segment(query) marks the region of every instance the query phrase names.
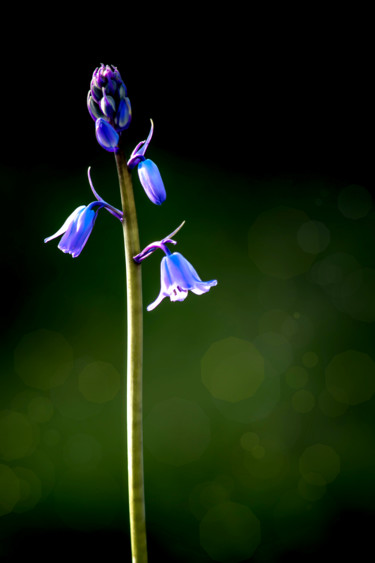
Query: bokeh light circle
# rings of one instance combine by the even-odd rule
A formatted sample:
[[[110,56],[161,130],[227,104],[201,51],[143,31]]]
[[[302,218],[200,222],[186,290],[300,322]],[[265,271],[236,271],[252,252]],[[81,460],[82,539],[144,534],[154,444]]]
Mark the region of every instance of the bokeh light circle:
[[[316,366],[319,362],[319,360],[318,356],[315,352],[311,351],[308,351],[303,354],[302,358],[302,362],[304,366],[308,368],[312,368]]]

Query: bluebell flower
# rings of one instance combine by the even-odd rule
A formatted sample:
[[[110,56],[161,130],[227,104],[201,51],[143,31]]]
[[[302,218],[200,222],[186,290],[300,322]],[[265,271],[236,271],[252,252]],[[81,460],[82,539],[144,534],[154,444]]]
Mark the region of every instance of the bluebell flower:
[[[160,205],[166,200],[166,192],[162,178],[157,165],[151,160],[144,157],[152,137],[154,128],[153,122],[151,119],[151,128],[147,139],[139,143],[135,148],[127,164],[131,171],[136,165],[140,182],[150,200],[156,205]]]
[[[217,285],[217,280],[202,281],[194,268],[179,252],[167,254],[161,261],[161,290],[156,300],[147,307],[148,312],[152,310],[166,297],[169,297],[171,301],[183,301],[187,297],[189,290],[198,295],[208,292],[210,288]]]
[[[113,152],[118,149],[119,136],[121,132],[129,127],[132,115],[130,101],[127,95],[127,90],[119,72],[115,66],[102,65],[95,69],[93,74],[87,99],[87,107],[90,115],[96,124],[96,136],[99,144],[109,152]],[[98,127],[98,120],[102,120],[100,127]],[[114,139],[118,140],[114,146]],[[103,121],[107,124],[103,127]],[[110,139],[109,144],[106,139]]]
[[[147,257],[157,249],[163,250],[166,254],[161,261],[161,290],[156,300],[146,308],[150,311],[157,307],[165,297],[169,297],[171,301],[184,301],[190,291],[198,295],[208,292],[210,288],[217,285],[217,280],[202,281],[198,274],[192,265],[178,252],[171,253],[166,244],[168,243],[177,244],[172,238],[182,226],[183,222],[172,234],[160,241],[153,242],[144,249],[141,253],[134,257],[135,263],[140,263]]]
[[[91,188],[97,200],[86,206],[82,205],[75,209],[56,233],[44,239],[45,243],[62,235],[59,243],[58,248],[64,252],[72,255],[72,257],[77,257],[82,251],[93,229],[99,210],[104,208],[117,218],[122,221],[123,213],[103,200],[96,192],[92,184],[89,169],[88,174]]]

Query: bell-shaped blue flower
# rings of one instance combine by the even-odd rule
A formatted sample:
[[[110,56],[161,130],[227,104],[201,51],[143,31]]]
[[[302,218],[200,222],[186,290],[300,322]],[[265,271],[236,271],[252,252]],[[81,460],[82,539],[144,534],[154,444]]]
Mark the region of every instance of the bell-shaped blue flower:
[[[210,288],[217,285],[217,280],[202,281],[193,266],[179,253],[176,252],[163,257],[161,264],[161,289],[159,295],[156,300],[147,307],[147,310],[150,311],[160,304],[165,297],[169,297],[171,301],[183,301],[187,297],[189,290],[198,295],[208,292]]]
[[[77,208],[67,219],[59,230],[53,235],[44,239],[45,243],[53,239],[63,235],[57,247],[64,252],[72,255],[72,257],[77,257],[83,249],[93,229],[97,215],[98,210],[94,211],[93,206],[99,203],[94,202],[88,206],[83,205]]]
[[[141,142],[135,147],[127,164],[130,171],[137,165],[138,174],[140,182],[150,200],[157,205],[161,205],[166,199],[166,192],[162,178],[157,165],[151,160],[145,158],[145,153],[148,147],[152,137],[154,128],[152,119],[151,122],[151,128],[147,139]]]
[[[72,255],[72,257],[77,257],[82,251],[93,229],[99,210],[104,208],[118,219],[122,220],[123,216],[122,212],[117,209],[106,202],[98,195],[93,186],[90,175],[90,167],[88,170],[88,176],[91,189],[97,200],[91,203],[87,206],[83,205],[76,208],[66,220],[60,229],[54,234],[44,239],[45,243],[58,237],[62,236],[57,247],[64,252]]]
[[[138,255],[133,258],[136,263],[139,264],[156,250],[159,249],[163,250],[166,255],[162,260],[161,265],[161,289],[159,295],[156,300],[147,307],[148,312],[152,310],[166,297],[169,297],[171,301],[182,301],[187,297],[189,290],[198,295],[208,292],[210,288],[217,285],[217,280],[202,281],[193,266],[178,252],[171,253],[166,244],[177,244],[172,237],[181,229],[185,222],[185,220],[175,231],[162,240],[154,242],[145,247]]]

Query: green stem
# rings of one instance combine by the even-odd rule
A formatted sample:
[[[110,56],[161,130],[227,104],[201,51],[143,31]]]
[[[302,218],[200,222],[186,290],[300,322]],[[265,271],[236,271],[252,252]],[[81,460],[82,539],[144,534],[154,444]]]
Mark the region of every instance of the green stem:
[[[138,227],[132,182],[124,152],[120,149],[115,155],[124,217],[123,222],[127,287],[127,437],[129,508],[132,557],[132,563],[147,563],[147,552],[145,522],[144,480],[143,471],[142,400],[142,364],[143,342],[143,319],[142,300],[141,267],[134,262],[133,257],[140,252]]]

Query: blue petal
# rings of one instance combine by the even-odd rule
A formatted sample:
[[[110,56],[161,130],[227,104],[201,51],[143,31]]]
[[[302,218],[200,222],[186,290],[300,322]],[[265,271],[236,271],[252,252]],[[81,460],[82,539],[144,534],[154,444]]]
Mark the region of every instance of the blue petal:
[[[113,97],[109,95],[104,95],[101,100],[100,103],[100,107],[104,115],[109,118],[113,118],[116,112],[116,106],[115,101]]]
[[[138,173],[140,181],[146,193],[149,198],[154,204],[161,205],[165,201],[166,197],[166,191],[158,168],[154,162],[148,159],[146,159],[138,164]]]
[[[64,252],[72,255],[72,257],[77,257],[82,251],[91,233],[98,213],[88,207],[86,207],[76,218],[70,225],[68,229],[63,236],[60,241],[58,248]]]
[[[62,226],[57,232],[50,236],[44,239],[45,244],[46,243],[55,238],[62,235],[68,230],[70,226],[77,218],[82,212],[85,208],[86,206],[82,205],[77,208],[71,213]]]
[[[127,98],[125,98],[120,101],[117,111],[115,119],[115,124],[119,130],[123,130],[129,127],[131,120],[132,115],[131,111],[130,100]]]
[[[91,92],[88,93],[87,103],[87,107],[90,115],[95,122],[98,119],[103,117],[103,115],[98,104],[95,101],[91,94]]]
[[[109,152],[114,152],[117,150],[119,141],[119,135],[111,125],[106,121],[102,118],[98,118],[96,122],[96,137],[98,142],[103,148]]]

